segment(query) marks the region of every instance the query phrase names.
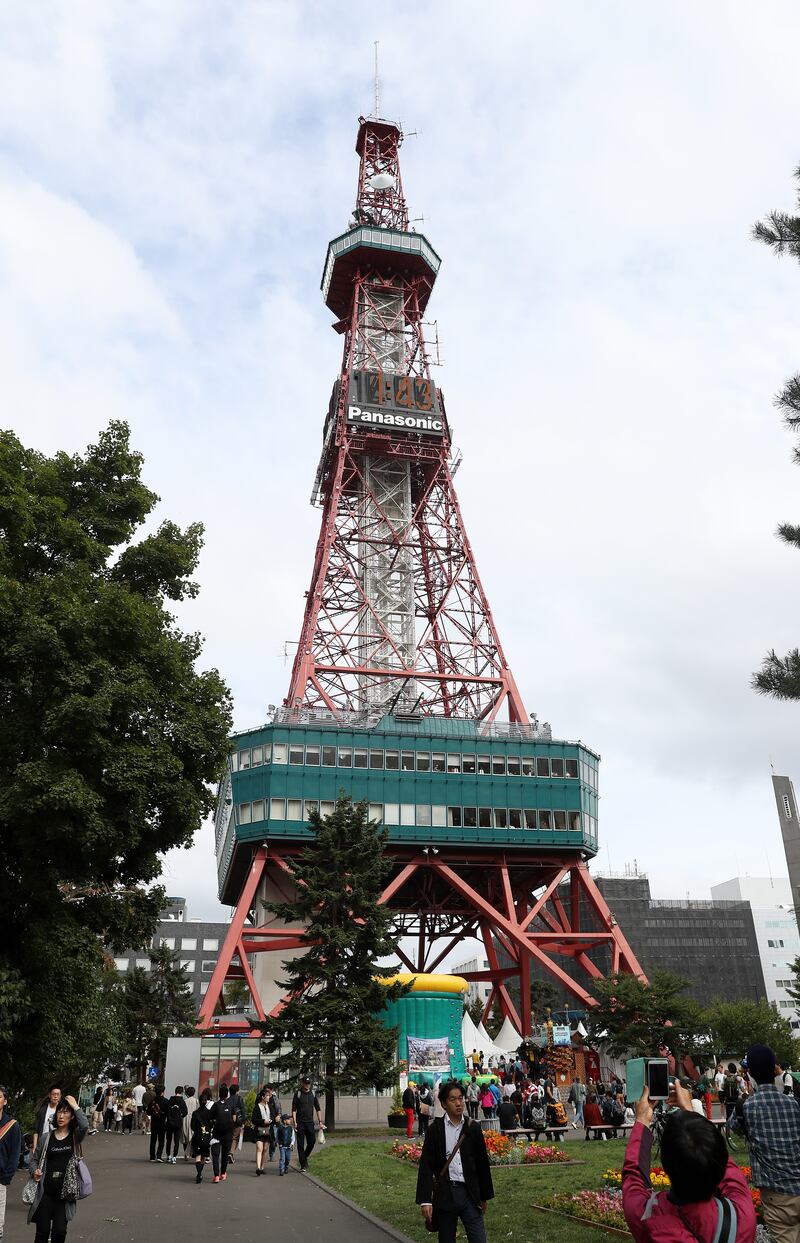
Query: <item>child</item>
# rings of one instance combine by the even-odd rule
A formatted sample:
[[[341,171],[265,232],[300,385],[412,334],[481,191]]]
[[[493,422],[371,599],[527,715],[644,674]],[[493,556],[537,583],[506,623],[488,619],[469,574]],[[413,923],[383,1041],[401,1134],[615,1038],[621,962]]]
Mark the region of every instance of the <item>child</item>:
[[[283,1176],[289,1169],[291,1157],[291,1150],[294,1143],[294,1131],[290,1114],[284,1113],[275,1128],[277,1142],[279,1150],[279,1176]]]

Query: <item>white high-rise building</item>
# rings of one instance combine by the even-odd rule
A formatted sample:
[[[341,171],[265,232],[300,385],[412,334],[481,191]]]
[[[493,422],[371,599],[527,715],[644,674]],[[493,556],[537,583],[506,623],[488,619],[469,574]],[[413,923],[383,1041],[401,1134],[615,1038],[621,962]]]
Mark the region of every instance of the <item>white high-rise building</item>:
[[[790,1020],[793,1027],[800,1028],[800,1011],[785,989],[792,981],[791,965],[800,954],[800,936],[791,895],[791,888],[788,878],[764,878],[744,876],[710,887],[713,900],[742,900],[750,902],[764,980],[767,1000],[776,1005],[782,1015]]]
[[[489,969],[489,963],[487,959],[474,958],[456,966],[447,967],[449,973],[460,977],[466,972],[474,972],[485,971]],[[469,988],[466,1000],[470,1002],[477,1000],[485,1003],[491,991],[491,981],[469,981]]]

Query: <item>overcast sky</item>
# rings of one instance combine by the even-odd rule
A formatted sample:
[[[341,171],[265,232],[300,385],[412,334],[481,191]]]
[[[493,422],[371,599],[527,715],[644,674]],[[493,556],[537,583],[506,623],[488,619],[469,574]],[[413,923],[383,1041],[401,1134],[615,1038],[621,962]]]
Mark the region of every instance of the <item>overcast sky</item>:
[[[709,887],[738,873],[785,873],[769,768],[800,777],[799,707],[756,698],[748,680],[770,646],[782,653],[800,641],[800,556],[773,537],[778,521],[800,521],[800,472],[771,397],[800,366],[800,270],[750,240],[751,223],[772,208],[793,209],[800,152],[800,9],[796,3],[455,3],[62,2],[10,2],[0,8],[0,366],[3,424],[43,451],[81,451],[111,418],[128,419],[162,518],[206,524],[199,597],[181,612],[181,624],[205,635],[204,665],[217,665],[233,690],[237,728],[257,725],[288,690],[285,644],[298,637],[320,515],[308,505],[326,407],[342,349],[318,290],[327,241],[344,230],[355,196],[357,116],[372,109],[372,40],[381,40],[381,112],[412,131],[400,153],[409,208],[444,261],[428,313],[438,321],[444,367],[436,373],[464,461],[457,479],[462,508],[503,644],[526,703],[562,737],[582,739],[602,754],[599,869],[619,871],[637,859],[657,896],[709,897]],[[217,915],[213,845],[207,828],[190,851],[169,856],[164,879],[198,917]]]

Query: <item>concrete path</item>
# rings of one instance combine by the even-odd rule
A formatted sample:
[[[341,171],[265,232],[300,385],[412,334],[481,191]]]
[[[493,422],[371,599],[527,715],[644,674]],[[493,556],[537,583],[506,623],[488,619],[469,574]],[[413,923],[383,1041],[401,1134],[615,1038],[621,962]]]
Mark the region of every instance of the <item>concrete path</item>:
[[[68,1228],[67,1243],[196,1243],[262,1243],[273,1234],[284,1243],[308,1243],[315,1240],[337,1243],[385,1243],[391,1236],[319,1188],[295,1170],[279,1179],[276,1160],[259,1179],[255,1176],[254,1145],[244,1145],[225,1183],[212,1184],[210,1163],[199,1186],[195,1184],[195,1166],[179,1157],[177,1165],[148,1163],[149,1140],[139,1135],[100,1134],[86,1139],[83,1153],[93,1177],[94,1194],[78,1205],[77,1216]],[[26,1224],[27,1207],[20,1200],[26,1176],[19,1171],[9,1186],[4,1243],[32,1242],[35,1228]],[[314,1154],[309,1167],[313,1173]]]

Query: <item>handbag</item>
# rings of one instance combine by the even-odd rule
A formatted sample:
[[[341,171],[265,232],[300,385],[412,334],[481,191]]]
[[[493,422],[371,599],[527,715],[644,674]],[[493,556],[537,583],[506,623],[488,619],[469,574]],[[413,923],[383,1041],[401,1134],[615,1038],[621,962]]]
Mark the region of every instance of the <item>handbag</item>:
[[[424,1220],[425,1230],[430,1233],[437,1232],[439,1228],[437,1198],[441,1181],[444,1177],[452,1161],[460,1149],[466,1134],[468,1124],[465,1120],[458,1140],[438,1175],[433,1178],[432,1195],[432,1212],[430,1218]]]
[[[61,1193],[61,1200],[75,1201],[87,1198],[94,1191],[91,1177],[88,1167],[82,1157],[81,1150],[75,1143],[73,1138],[73,1154],[67,1163]]]
[[[31,1175],[26,1182],[22,1194],[22,1200],[24,1204],[32,1205],[35,1201],[39,1184]],[[48,1132],[44,1138],[44,1142],[41,1154],[36,1168],[41,1171],[46,1154],[49,1142],[50,1132]]]
[[[421,1102],[419,1106],[419,1111],[420,1115],[425,1116],[429,1116],[431,1112],[431,1106],[425,1102]]]

